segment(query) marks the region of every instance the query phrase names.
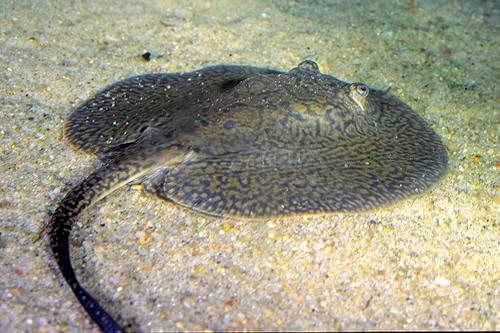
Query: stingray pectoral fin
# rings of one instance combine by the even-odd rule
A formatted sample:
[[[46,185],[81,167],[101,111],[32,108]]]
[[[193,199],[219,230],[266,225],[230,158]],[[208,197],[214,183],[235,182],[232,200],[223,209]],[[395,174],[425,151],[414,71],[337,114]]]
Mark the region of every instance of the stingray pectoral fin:
[[[51,217],[48,227],[48,234],[51,248],[61,273],[86,311],[104,332],[121,332],[121,328],[113,319],[81,285],[76,277],[71,263],[69,249],[69,238],[72,227],[81,212],[89,206],[125,184],[149,172],[156,167],[174,165],[192,156],[186,149],[176,145],[165,147],[144,144],[135,146],[125,154],[103,166],[75,186],[63,199]]]

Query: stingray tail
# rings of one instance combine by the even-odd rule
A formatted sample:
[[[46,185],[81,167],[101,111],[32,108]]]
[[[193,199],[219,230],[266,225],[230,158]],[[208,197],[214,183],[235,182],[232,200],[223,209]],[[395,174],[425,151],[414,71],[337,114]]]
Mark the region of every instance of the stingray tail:
[[[161,149],[156,147],[157,152],[152,152],[138,147],[134,154],[127,154],[130,158],[121,158],[107,164],[100,168],[78,184],[65,196],[51,217],[48,227],[49,242],[56,262],[64,278],[73,291],[78,300],[95,323],[105,332],[122,332],[123,330],[115,321],[79,283],[71,263],[69,249],[69,238],[72,227],[81,212],[94,203],[130,181],[139,177],[158,165],[167,164],[173,165],[187,156],[176,145]]]

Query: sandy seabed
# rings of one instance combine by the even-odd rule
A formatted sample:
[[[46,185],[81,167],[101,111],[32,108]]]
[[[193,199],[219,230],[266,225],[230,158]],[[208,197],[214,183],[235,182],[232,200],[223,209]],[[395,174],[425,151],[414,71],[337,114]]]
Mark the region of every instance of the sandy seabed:
[[[322,71],[347,81],[363,81],[374,87],[401,86],[396,93],[430,123],[449,148],[450,170],[446,178],[428,193],[382,209],[359,214],[343,214],[253,222],[234,221],[201,216],[142,193],[139,186],[127,186],[91,208],[72,233],[72,257],[82,284],[128,329],[144,331],[175,330],[385,330],[406,329],[499,330],[499,150],[498,146],[500,45],[498,1],[314,1],[73,1],[4,1],[0,4],[1,79],[0,142],[0,332],[63,332],[99,331],[82,309],[56,269],[45,241],[35,239],[58,201],[69,187],[100,165],[95,158],[73,150],[63,139],[63,122],[74,107],[105,86],[120,79],[144,73],[187,71],[218,63],[244,64],[288,70],[306,58],[316,60]],[[147,51],[152,54],[149,63],[140,56]]]

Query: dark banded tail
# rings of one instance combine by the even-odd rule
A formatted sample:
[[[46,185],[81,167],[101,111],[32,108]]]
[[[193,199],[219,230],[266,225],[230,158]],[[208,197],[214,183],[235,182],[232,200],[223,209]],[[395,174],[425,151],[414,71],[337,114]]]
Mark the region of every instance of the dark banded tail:
[[[48,227],[50,246],[58,266],[64,278],[73,291],[78,300],[92,319],[100,328],[104,332],[124,332],[120,326],[79,283],[71,263],[69,248],[69,238],[72,227],[81,212],[94,203],[125,184],[149,172],[155,167],[175,164],[190,156],[176,146],[164,147],[146,146],[142,145],[136,147],[128,154],[103,166],[75,186],[63,199],[51,217]]]

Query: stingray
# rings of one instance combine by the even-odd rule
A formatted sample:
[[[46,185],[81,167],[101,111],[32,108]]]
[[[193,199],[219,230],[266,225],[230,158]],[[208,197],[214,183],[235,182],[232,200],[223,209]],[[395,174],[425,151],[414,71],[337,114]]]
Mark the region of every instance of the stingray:
[[[94,154],[102,160],[102,166],[72,188],[64,197],[50,217],[48,228],[49,243],[61,273],[88,314],[104,332],[123,331],[121,327],[78,282],[70,261],[69,240],[71,229],[81,212],[116,189],[139,177],[146,192],[192,210],[213,216],[243,219],[257,219],[301,215],[364,211],[380,207],[425,191],[445,175],[448,165],[447,151],[439,137],[422,118],[407,105],[387,91],[372,89],[363,83],[348,83],[320,72],[317,64],[308,60],[287,72],[249,66],[217,65],[187,73],[151,74],[132,77],[111,85],[82,104],[70,115],[65,128],[66,140],[81,150]]]

